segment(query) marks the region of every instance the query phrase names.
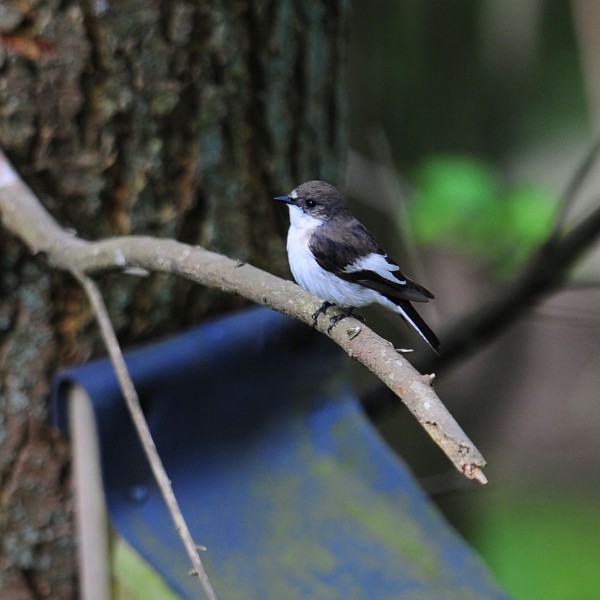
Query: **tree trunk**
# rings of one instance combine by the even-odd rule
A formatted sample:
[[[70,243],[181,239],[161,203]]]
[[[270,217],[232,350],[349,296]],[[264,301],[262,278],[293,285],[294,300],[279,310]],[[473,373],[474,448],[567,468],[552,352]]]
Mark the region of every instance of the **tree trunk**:
[[[344,157],[344,72],[348,0],[194,2],[189,1],[123,0],[118,2],[37,0],[3,4],[5,15],[0,15],[0,143],[15,166],[60,223],[90,240],[123,233],[154,235],[199,244],[281,274],[287,270],[282,239],[287,215],[271,199],[302,181],[317,178],[337,182]],[[78,285],[64,274],[52,272],[41,257],[31,257],[20,242],[0,230],[0,599],[73,598],[77,591],[67,445],[46,423],[49,382],[57,368],[84,360],[101,349],[90,311]],[[111,274],[100,281],[122,344],[151,338],[238,306],[242,300],[159,275],[141,279]]]

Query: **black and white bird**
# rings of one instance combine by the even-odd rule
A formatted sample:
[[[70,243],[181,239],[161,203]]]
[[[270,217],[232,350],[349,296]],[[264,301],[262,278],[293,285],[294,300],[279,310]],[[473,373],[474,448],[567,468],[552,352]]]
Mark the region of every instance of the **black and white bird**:
[[[375,303],[399,314],[435,351],[439,351],[440,342],[431,329],[413,307],[411,302],[427,302],[435,297],[428,290],[402,274],[398,265],[381,249],[373,235],[352,215],[341,193],[333,186],[321,181],[310,181],[300,185],[289,194],[274,198],[286,203],[289,209],[290,225],[287,240],[288,259],[293,276],[298,284],[324,301],[322,306],[313,314],[313,323],[316,324],[318,316],[334,304],[342,307],[345,312],[332,318],[329,330],[341,319],[352,315],[353,309]]]

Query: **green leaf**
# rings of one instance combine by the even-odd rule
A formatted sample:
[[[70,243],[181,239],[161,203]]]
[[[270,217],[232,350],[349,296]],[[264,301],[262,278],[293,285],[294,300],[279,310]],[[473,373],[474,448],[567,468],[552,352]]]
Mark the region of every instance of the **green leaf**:
[[[549,230],[554,212],[555,200],[538,186],[533,184],[519,185],[511,189],[503,190],[499,183],[499,177],[489,165],[478,159],[459,156],[436,156],[427,159],[417,170],[415,177],[417,188],[410,206],[410,214],[416,237],[420,243],[444,245],[477,258],[494,266],[501,274],[507,274],[514,270],[534,249],[542,241]]]

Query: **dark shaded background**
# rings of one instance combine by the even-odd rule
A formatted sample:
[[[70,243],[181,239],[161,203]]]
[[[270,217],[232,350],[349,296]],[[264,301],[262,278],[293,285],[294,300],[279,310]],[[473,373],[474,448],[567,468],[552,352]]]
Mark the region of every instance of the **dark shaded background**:
[[[513,283],[528,254],[534,251],[552,223],[561,194],[596,139],[600,99],[595,92],[600,53],[593,48],[600,26],[600,11],[590,2],[398,2],[354,3],[349,90],[351,152],[346,185],[355,210],[400,262],[405,272],[430,288],[438,299],[423,312],[442,338],[464,316]],[[489,486],[482,488],[460,479],[407,416],[358,368],[357,379],[382,431],[410,464],[447,515],[483,555],[501,583],[519,599],[596,598],[600,587],[600,478],[599,327],[598,252],[596,248],[582,259],[562,290],[511,324],[499,338],[486,341],[473,357],[439,374],[437,391],[488,459]],[[600,167],[593,169],[568,212],[568,225],[597,205]],[[369,323],[398,345],[419,346],[394,316],[367,311]]]

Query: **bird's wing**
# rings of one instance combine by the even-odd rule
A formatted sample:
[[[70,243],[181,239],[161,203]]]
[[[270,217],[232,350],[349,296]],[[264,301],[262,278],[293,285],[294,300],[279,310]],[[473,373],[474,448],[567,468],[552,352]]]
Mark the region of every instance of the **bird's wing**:
[[[434,297],[428,290],[403,275],[398,265],[383,252],[370,232],[359,221],[353,220],[343,230],[330,228],[326,226],[319,227],[319,235],[312,236],[310,248],[318,264],[325,270],[335,274],[343,280],[359,284],[379,292],[390,299],[420,302],[427,302]]]

